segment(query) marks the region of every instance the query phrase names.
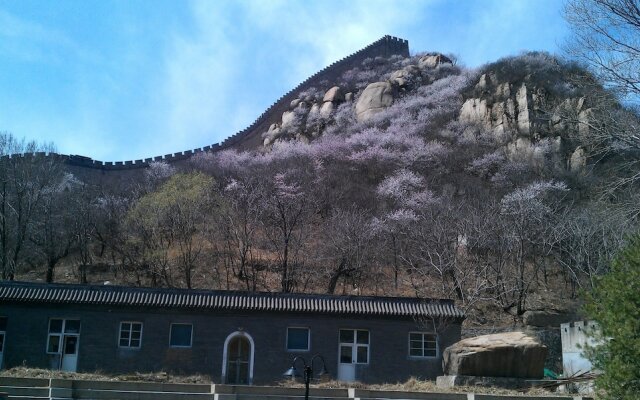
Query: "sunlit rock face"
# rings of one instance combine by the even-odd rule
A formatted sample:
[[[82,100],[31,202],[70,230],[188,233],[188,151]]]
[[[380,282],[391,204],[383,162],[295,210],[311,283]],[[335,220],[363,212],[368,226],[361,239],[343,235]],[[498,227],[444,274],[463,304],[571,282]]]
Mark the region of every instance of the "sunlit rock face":
[[[585,170],[589,157],[589,149],[570,139],[577,135],[587,135],[592,112],[585,104],[585,97],[569,91],[558,93],[557,87],[569,84],[552,75],[540,79],[536,70],[526,71],[507,65],[512,70],[505,73],[504,61],[486,67],[484,71],[471,76],[469,88],[460,91],[461,106],[455,120],[461,123],[477,126],[501,143],[504,156],[511,161],[527,163],[537,168],[549,167],[549,162],[575,173]],[[380,114],[398,104],[418,104],[423,93],[430,95],[429,87],[438,87],[438,82],[452,73],[459,74],[461,70],[450,58],[436,52],[419,56],[390,59],[372,59],[345,73],[341,79],[325,82],[322,88],[311,88],[300,93],[298,98],[291,101],[289,109],[282,114],[282,119],[262,134],[264,147],[268,147],[280,141],[297,140],[308,142],[318,138],[335,123],[339,111],[342,119],[348,113],[354,124],[376,124]],[[532,56],[530,62],[553,63],[548,58]],[[441,93],[451,88],[440,88]]]
[[[393,103],[393,87],[390,82],[376,82],[367,86],[356,103],[355,110],[357,120],[361,122],[369,119],[374,115],[382,111]]]
[[[521,332],[509,332],[503,333],[479,336],[462,340],[447,348],[443,354],[443,368],[446,375],[484,376],[495,377],[524,378],[532,378],[537,379],[542,378],[547,349],[533,337]]]
[[[492,133],[496,139],[505,142],[505,152],[510,159],[527,161],[536,166],[542,165],[545,158],[552,157],[560,163],[566,163],[567,168],[574,172],[580,172],[585,168],[588,156],[587,150],[583,148],[571,148],[569,142],[563,138],[578,135],[587,135],[591,110],[585,107],[584,97],[562,99],[535,83],[526,81],[516,84],[498,79],[495,74],[489,72],[481,75],[474,87],[473,94],[465,100],[460,110],[459,121],[479,125],[484,129]]]

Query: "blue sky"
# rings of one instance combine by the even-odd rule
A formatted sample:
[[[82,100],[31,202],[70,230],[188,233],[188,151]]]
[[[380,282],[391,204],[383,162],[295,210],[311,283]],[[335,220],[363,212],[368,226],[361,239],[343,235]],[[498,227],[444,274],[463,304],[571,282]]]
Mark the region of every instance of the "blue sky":
[[[81,0],[59,1],[0,0],[0,131],[8,131],[18,137],[54,142],[61,154],[80,154],[104,161],[129,160],[176,152],[216,143],[248,125],[275,100],[317,70],[387,34],[409,39],[411,52],[436,51],[456,54],[462,63],[472,67],[526,50],[546,50],[555,54],[568,32],[560,13],[562,0],[388,0],[348,0],[168,1]]]

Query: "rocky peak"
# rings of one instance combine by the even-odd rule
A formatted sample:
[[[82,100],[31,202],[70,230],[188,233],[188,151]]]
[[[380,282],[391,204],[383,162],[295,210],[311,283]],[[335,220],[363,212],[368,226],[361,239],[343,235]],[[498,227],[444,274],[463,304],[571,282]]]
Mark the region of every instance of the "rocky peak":
[[[572,139],[581,134],[587,134],[590,111],[586,105],[584,97],[569,90],[561,91],[564,77],[550,56],[533,54],[500,61],[488,66],[465,93],[458,120],[463,123],[476,125],[491,133],[497,141],[503,144],[504,153],[509,159],[525,161],[535,166],[543,166],[550,158],[556,163],[563,163],[571,172],[583,171],[588,159],[588,150]],[[319,136],[333,123],[339,109],[355,119],[354,123],[366,123],[389,107],[399,98],[417,89],[431,84],[442,76],[438,72],[454,65],[450,58],[438,53],[430,53],[414,57],[367,60],[359,67],[345,73],[342,81],[327,84],[325,89],[308,89],[291,102],[290,109],[284,112],[280,122],[272,125],[263,134],[263,145],[267,147],[281,140],[297,140],[308,142]]]
[[[453,65],[453,60],[439,53],[430,53],[425,55],[406,58],[395,56],[389,59],[365,60],[361,68],[356,68],[343,74],[351,78],[355,76],[361,81],[355,84],[344,82],[334,85],[323,91],[319,91],[314,88],[302,93],[290,103],[290,108],[282,114],[281,121],[270,126],[267,132],[262,133],[263,144],[266,148],[279,141],[295,139],[307,142],[322,134],[326,126],[332,123],[338,108],[345,103],[350,104],[350,110],[358,122],[366,122],[373,116],[387,108],[403,93],[417,86],[430,83],[429,72],[444,65]],[[376,75],[371,70],[372,66],[390,67],[389,72],[381,72],[379,67]],[[386,78],[382,80],[362,83],[363,78]]]
[[[479,125],[493,134],[496,139],[504,143],[506,155],[511,159],[527,160],[535,165],[544,163],[544,158],[550,156],[561,162],[566,162],[567,168],[575,173],[584,169],[588,155],[586,150],[572,143],[571,139],[588,133],[588,119],[591,112],[585,106],[585,97],[566,97],[550,91],[548,87],[549,82],[537,82],[529,75],[509,81],[498,77],[495,72],[489,70],[481,74],[462,106],[459,117],[460,121]]]

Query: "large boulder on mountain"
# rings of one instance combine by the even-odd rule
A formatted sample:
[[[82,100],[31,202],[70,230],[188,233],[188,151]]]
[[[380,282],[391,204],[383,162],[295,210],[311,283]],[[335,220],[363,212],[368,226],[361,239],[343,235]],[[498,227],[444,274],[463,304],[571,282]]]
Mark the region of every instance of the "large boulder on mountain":
[[[338,86],[334,86],[328,90],[325,94],[323,98],[323,102],[339,102],[344,101],[344,95],[340,87]]]
[[[391,83],[403,88],[410,86],[416,81],[420,80],[422,77],[421,72],[419,67],[415,65],[408,65],[401,69],[392,72],[388,79]]]
[[[571,155],[568,161],[568,167],[570,171],[575,172],[583,172],[586,167],[587,155],[584,149],[580,146],[578,146]]]
[[[452,60],[445,56],[441,54],[433,54],[429,55],[426,55],[420,58],[418,64],[422,68],[434,68],[441,64],[447,63],[452,65]]]
[[[333,112],[334,108],[334,104],[332,102],[326,101],[328,102],[324,102],[320,109],[320,113],[323,117],[327,117]]]
[[[367,120],[377,113],[382,111],[393,103],[393,88],[390,82],[376,82],[368,85],[360,96],[355,106],[356,119],[360,122]]]
[[[395,71],[389,76],[389,81],[401,87],[407,86],[406,85],[409,78],[409,74],[406,70],[402,69],[400,70]]]
[[[487,335],[464,339],[447,348],[443,355],[443,368],[446,375],[486,376],[497,377],[526,378],[542,378],[547,349],[544,345],[540,344],[535,338],[522,332],[509,332]]]
[[[322,107],[318,104],[316,103],[312,105],[309,112],[309,118],[312,118],[316,115],[320,113],[320,107]]]
[[[279,138],[282,134],[282,130],[279,124],[271,124],[267,132],[262,133],[263,142],[263,146],[268,146],[274,143],[275,140]]]
[[[294,124],[296,117],[296,115],[294,111],[285,111],[282,116],[281,121],[281,126],[283,127],[287,127]]]

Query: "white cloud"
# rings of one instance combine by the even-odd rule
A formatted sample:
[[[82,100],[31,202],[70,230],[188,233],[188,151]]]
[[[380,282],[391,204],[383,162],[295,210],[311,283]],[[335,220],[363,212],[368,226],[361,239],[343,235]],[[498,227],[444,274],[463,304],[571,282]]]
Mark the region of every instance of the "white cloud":
[[[164,86],[160,92],[162,97],[155,106],[160,108],[159,116],[164,119],[163,126],[164,136],[162,145],[166,148],[167,143],[172,145],[175,151],[185,150],[204,140],[219,126],[224,127],[228,112],[227,97],[233,95],[234,81],[238,78],[234,61],[236,57],[236,49],[227,32],[229,22],[225,18],[225,10],[217,3],[195,2],[193,6],[193,34],[173,33],[168,43],[168,48],[164,56],[165,67]]]
[[[246,16],[264,31],[274,32],[283,45],[292,47],[296,46],[306,50],[301,54],[291,54],[291,62],[293,74],[298,81],[305,78],[317,68],[331,63],[355,51],[387,34],[394,34],[404,27],[417,21],[421,11],[429,2],[407,1],[387,1],[355,0],[350,2],[338,1],[309,2],[289,1],[270,2],[258,1],[246,3]],[[310,71],[305,60],[311,55],[315,69]]]
[[[83,60],[96,59],[96,55],[80,46],[77,42],[61,31],[14,15],[0,9],[0,56],[31,62],[62,63],[69,57],[79,58]]]
[[[561,18],[549,18],[549,14],[557,13],[560,3],[555,0],[513,1],[488,0],[481,3],[476,3],[472,10],[473,18],[470,18],[461,35],[457,37],[459,52],[463,59],[468,63],[475,66],[487,62],[491,62],[508,55],[515,55],[524,50],[536,50],[547,49],[555,47],[554,38],[558,37],[563,26]]]
[[[419,13],[414,12],[419,2],[411,1],[399,2],[369,1],[334,2],[258,1],[246,2],[219,2],[195,1],[191,4],[193,27],[187,32],[173,33],[165,58],[165,75],[162,99],[156,104],[163,122],[163,146],[170,142],[177,151],[218,141],[249,125],[265,109],[251,98],[271,80],[278,80],[277,84],[268,87],[279,87],[279,92],[272,94],[268,104],[317,70],[359,49],[388,33],[392,34],[406,24],[417,19]],[[251,85],[246,84],[247,79],[261,80]],[[252,65],[263,61],[268,64]]]
[[[218,142],[247,126],[276,99],[314,72],[387,34],[400,36],[410,40],[412,50],[456,51],[466,63],[473,65],[515,52],[554,37],[543,17],[549,17],[554,0],[459,2],[404,0],[326,0],[314,2],[290,0],[250,0],[241,2],[226,0],[193,0],[184,11],[174,6],[160,7],[148,16],[128,8],[124,15],[95,16],[103,30],[86,38],[72,35],[66,28],[64,18],[53,21],[16,15],[0,10],[0,60],[10,61],[17,75],[23,74],[22,65],[33,66],[24,82],[16,85],[20,90],[5,88],[0,95],[20,97],[0,113],[7,122],[0,129],[15,129],[16,134],[55,141],[63,152],[78,153],[105,160],[139,158],[175,152]],[[166,11],[176,11],[175,16],[166,17]]]

